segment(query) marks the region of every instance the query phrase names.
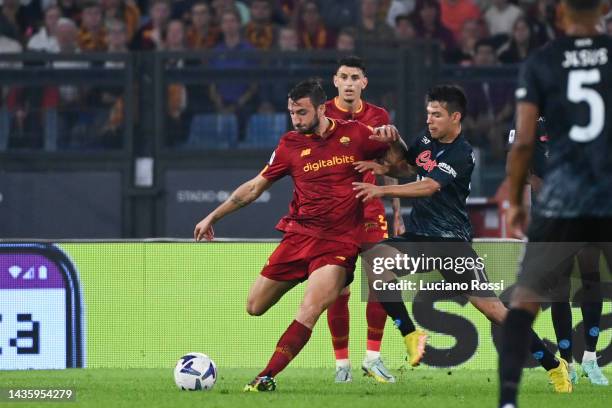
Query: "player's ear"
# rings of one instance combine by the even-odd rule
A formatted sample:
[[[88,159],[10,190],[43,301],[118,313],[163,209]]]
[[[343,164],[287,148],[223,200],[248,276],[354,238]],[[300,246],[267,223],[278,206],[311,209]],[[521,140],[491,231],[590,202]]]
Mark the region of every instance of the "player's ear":
[[[460,123],[462,118],[462,116],[460,112],[454,112],[451,114],[451,118],[454,123]]]
[[[338,75],[334,74],[333,79],[333,83],[336,88],[338,88],[338,81],[337,76]]]
[[[362,80],[363,81],[363,85],[362,89],[365,89],[367,87],[368,83],[368,78],[364,76]]]

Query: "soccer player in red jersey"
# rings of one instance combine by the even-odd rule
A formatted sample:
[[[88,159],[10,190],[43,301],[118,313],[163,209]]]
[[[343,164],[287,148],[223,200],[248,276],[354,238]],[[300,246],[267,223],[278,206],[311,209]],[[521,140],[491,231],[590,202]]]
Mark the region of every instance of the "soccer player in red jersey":
[[[344,287],[352,281],[355,264],[359,251],[360,233],[363,222],[363,204],[355,198],[352,182],[363,180],[361,175],[352,164],[357,161],[382,158],[392,163],[400,162],[406,149],[402,142],[382,143],[375,139],[388,138],[389,126],[373,130],[359,122],[328,119],[325,115],[325,94],[321,85],[316,79],[300,82],[289,94],[288,109],[295,130],[283,135],[268,164],[259,175],[237,188],[227,200],[197,224],[193,234],[197,241],[214,238],[213,224],[225,216],[254,201],[277,180],[287,175],[292,177],[295,186],[293,199],[288,214],[278,223],[277,228],[285,233],[281,242],[272,254],[250,290],[247,302],[247,312],[252,315],[262,315],[297,283],[308,280],[303,299],[295,318],[280,339],[268,364],[244,390],[249,391],[272,391],[277,387],[274,378],[298,354],[310,337],[313,327],[320,316],[336,299]]]
[[[373,128],[390,124],[389,113],[383,108],[361,100],[361,94],[368,84],[368,80],[364,61],[355,55],[340,59],[333,81],[339,95],[326,102],[326,116],[333,119],[356,120]],[[327,318],[336,360],[335,382],[340,383],[352,381],[351,369],[348,350],[349,338],[349,303],[350,289],[346,286],[334,304],[327,309]],[[395,378],[384,365],[380,356],[380,350],[387,314],[380,304],[370,296],[366,310],[366,316],[368,327],[367,334],[366,355],[361,366],[365,374],[382,383],[395,382]],[[379,198],[364,203],[364,218],[362,243],[377,243],[389,237],[384,204]],[[392,205],[394,215],[393,228],[393,236],[404,234],[405,230],[401,214],[399,198],[393,198]],[[376,176],[371,172],[365,172],[363,182],[376,184]],[[385,184],[397,184],[397,179],[385,177]]]

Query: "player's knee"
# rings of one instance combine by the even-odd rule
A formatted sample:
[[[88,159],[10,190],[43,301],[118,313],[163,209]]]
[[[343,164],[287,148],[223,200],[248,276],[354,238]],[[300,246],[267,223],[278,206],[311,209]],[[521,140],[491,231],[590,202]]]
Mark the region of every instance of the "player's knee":
[[[263,315],[266,311],[266,309],[262,307],[261,306],[256,300],[252,299],[248,299],[247,301],[246,308],[247,313],[252,316],[259,316]]]
[[[306,320],[315,322],[323,312],[325,308],[322,304],[313,302],[304,302],[300,307],[299,314],[302,318]]]

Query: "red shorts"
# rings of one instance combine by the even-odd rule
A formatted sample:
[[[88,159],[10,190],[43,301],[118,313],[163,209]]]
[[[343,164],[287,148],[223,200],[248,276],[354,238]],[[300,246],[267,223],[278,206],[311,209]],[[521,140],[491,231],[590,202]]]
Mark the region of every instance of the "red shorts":
[[[385,239],[389,238],[388,229],[388,225],[386,220],[384,214],[379,214],[377,217],[365,220],[363,225],[363,229],[360,238],[361,244],[372,244],[377,243]]]
[[[312,272],[326,265],[337,265],[345,268],[347,273],[347,285],[352,282],[359,249],[356,245],[335,241],[329,241],[306,235],[294,233],[286,233],[281,242],[270,256],[266,264],[262,270],[261,275],[276,281],[306,281]]]

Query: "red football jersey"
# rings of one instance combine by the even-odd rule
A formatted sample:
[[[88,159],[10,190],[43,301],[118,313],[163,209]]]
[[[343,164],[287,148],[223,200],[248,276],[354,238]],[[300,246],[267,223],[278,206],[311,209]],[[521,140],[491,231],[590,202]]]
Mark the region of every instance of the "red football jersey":
[[[337,120],[332,120],[325,138],[315,134],[307,135],[295,131],[291,131],[283,135],[268,164],[260,174],[268,180],[275,181],[286,175],[291,176],[295,185],[293,197],[288,214],[279,221],[276,228],[285,232],[294,232],[317,237],[328,240],[344,242],[359,245],[360,241],[359,235],[364,223],[363,210],[363,203],[355,197],[352,182],[362,181],[362,176],[354,168],[353,163],[360,160],[371,160],[382,156],[388,148],[387,144],[370,140],[371,129],[360,122]]]
[[[362,100],[360,108],[353,113],[339,107],[336,96],[336,98],[329,100],[325,103],[326,109],[326,116],[336,119],[351,120],[356,120],[370,127],[377,127],[389,124],[390,120],[388,112],[383,108],[366,102]],[[385,208],[382,200],[377,198],[369,201],[365,205],[364,211],[366,222],[375,223],[380,223],[379,216],[385,216]],[[363,177],[363,182],[376,184],[376,177],[372,172],[368,172]]]

